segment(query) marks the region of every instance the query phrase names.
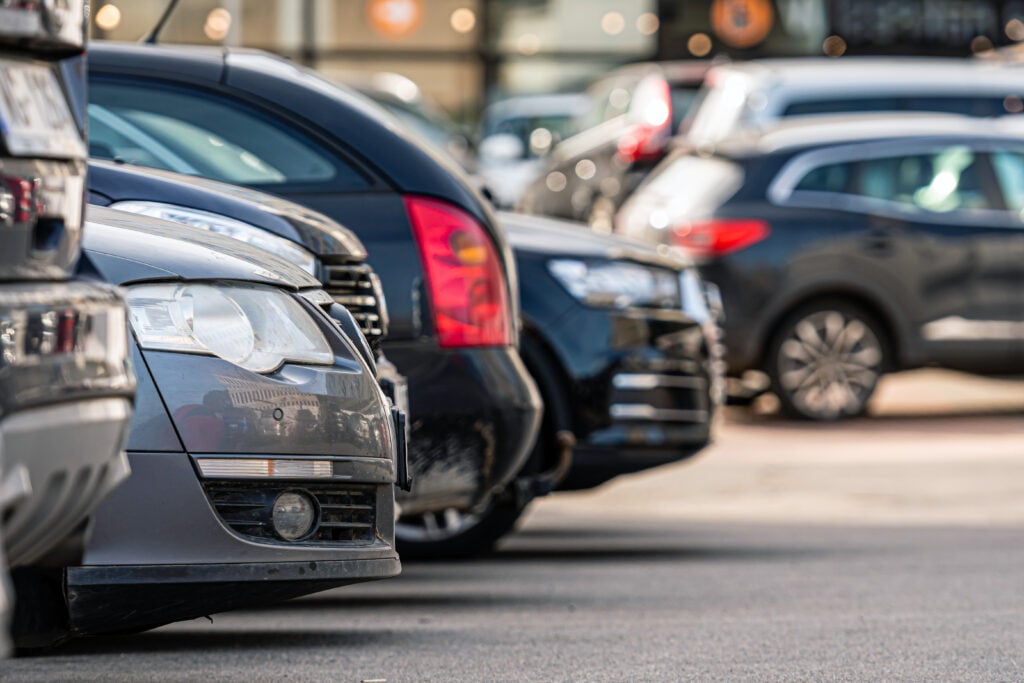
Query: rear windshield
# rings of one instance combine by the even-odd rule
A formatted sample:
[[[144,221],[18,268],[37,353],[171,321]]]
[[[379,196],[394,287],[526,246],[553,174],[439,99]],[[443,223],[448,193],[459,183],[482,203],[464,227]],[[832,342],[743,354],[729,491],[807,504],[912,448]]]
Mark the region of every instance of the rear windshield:
[[[670,92],[672,115],[672,130],[675,131],[679,129],[681,123],[688,117],[700,91],[698,87],[691,87],[672,86]]]
[[[672,217],[676,219],[701,218],[709,216],[737,192],[743,183],[744,175],[742,167],[732,161],[719,157],[705,157],[682,155],[666,162],[648,184],[648,191],[670,199]]]
[[[783,117],[794,116],[867,112],[912,111],[949,113],[980,117],[991,117],[1020,112],[1021,98],[1012,95],[1007,97],[997,96],[938,96],[899,96],[855,97],[798,101],[790,104],[783,111]]]

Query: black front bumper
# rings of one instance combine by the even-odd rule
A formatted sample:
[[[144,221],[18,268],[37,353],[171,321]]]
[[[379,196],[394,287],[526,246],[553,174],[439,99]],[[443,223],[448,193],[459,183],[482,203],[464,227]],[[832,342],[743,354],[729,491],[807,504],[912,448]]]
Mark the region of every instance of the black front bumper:
[[[131,631],[235,609],[253,607],[354,583],[391,577],[399,574],[401,566],[396,554],[385,558],[295,562],[270,562],[243,564],[169,565],[130,565],[110,567],[72,567],[66,571],[66,590],[71,632],[80,635]]]
[[[608,310],[574,304],[549,322],[533,318],[530,325],[540,337],[544,352],[526,356],[561,366],[559,370],[537,373],[562,386],[544,386],[545,398],[556,396],[565,408],[560,424],[552,425],[554,429],[570,429],[577,437],[572,466],[559,489],[589,488],[621,475],[689,458],[709,444],[715,404],[716,370],[711,329],[680,311],[636,309]]]

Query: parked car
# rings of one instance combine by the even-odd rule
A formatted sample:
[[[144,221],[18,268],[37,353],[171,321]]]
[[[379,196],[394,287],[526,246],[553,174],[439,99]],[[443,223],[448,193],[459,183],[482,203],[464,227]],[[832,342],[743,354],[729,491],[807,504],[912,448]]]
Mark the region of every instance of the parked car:
[[[1,570],[11,567],[17,591],[15,619],[38,608],[31,593],[21,591],[39,575],[60,572],[64,565],[80,558],[91,514],[103,498],[129,474],[123,441],[130,417],[135,381],[128,359],[125,304],[113,287],[87,283],[74,276],[80,253],[86,146],[72,111],[85,103],[72,100],[65,76],[68,63],[83,52],[85,15],[82,2],[59,3],[3,3],[0,25],[0,443],[4,461],[0,476],[0,514],[6,558]]]
[[[996,123],[980,127],[975,119],[940,115],[876,115],[872,117],[835,116],[779,123],[765,131],[736,137],[698,155],[680,151],[666,159],[622,209],[617,226],[622,234],[683,249],[697,257],[703,277],[720,286],[724,307],[728,366],[733,375],[753,369],[766,371],[787,414],[825,421],[862,414],[882,374],[929,364],[978,373],[1021,373],[1024,367],[1024,223],[1024,137],[1000,133]]]
[[[808,115],[880,112],[938,112],[985,117],[1024,112],[1024,88],[1018,75],[998,63],[954,58],[876,57],[845,57],[841,59],[824,58],[770,59],[717,65],[709,71],[704,89],[685,131],[686,140],[693,145],[712,145],[728,139],[742,129],[761,129],[780,119]]]
[[[181,159],[194,169],[192,173],[281,195],[326,214],[355,232],[368,248],[369,262],[381,277],[391,317],[390,333],[381,347],[408,379],[411,423],[410,444],[413,492],[400,498],[403,516],[399,532],[405,553],[464,552],[461,538],[468,528],[452,529],[446,539],[423,544],[404,530],[430,524],[428,515],[447,510],[470,511],[485,509],[491,497],[512,484],[527,459],[539,426],[541,406],[537,392],[517,353],[517,281],[509,250],[488,206],[451,165],[410,138],[364,98],[283,59],[252,51],[95,43],[90,49],[90,103],[119,116],[170,153],[161,158],[139,152],[136,140],[92,128],[93,155],[185,172],[164,159]]]
[[[354,319],[359,328],[346,331],[357,345],[370,345],[367,353],[385,393],[404,414],[408,412],[406,381],[379,348],[388,330],[388,313],[379,278],[366,261],[366,249],[353,233],[326,216],[276,196],[202,178],[137,166],[92,160],[89,164],[88,185],[89,203],[171,221],[226,235],[270,252],[291,262],[319,279],[324,287],[348,312],[341,323]]]
[[[480,127],[482,132],[478,156],[478,173],[496,205],[503,208],[511,208],[517,205],[526,189],[541,173],[545,165],[545,157],[558,142],[570,135],[574,122],[586,112],[588,100],[583,93],[560,93],[543,95],[529,95],[510,97],[491,104],[483,111]]]
[[[521,211],[581,221],[602,232],[611,232],[613,215],[640,181],[665,155],[669,141],[687,114],[696,97],[710,63],[702,61],[633,64],[615,70],[592,85],[587,91],[589,102],[587,113],[576,123],[576,134],[559,143],[550,154],[544,172],[527,188],[519,205]]]
[[[334,323],[327,311],[339,307],[315,278],[285,260],[225,236],[156,219],[90,206],[84,246],[87,271],[125,288],[134,337],[133,358],[139,373],[137,407],[127,445],[133,476],[95,512],[95,528],[81,563],[67,569],[47,615],[61,636],[141,630],[167,623],[397,574],[401,568],[394,544],[394,483],[404,435],[366,357]]]
[[[573,223],[504,212],[499,216],[516,256],[517,268],[522,275],[521,296],[524,323],[520,347],[524,361],[537,382],[545,404],[545,417],[535,462],[537,471],[557,471],[560,433],[573,435],[572,460],[558,489],[590,488],[617,476],[691,457],[709,443],[714,410],[723,397],[723,368],[717,318],[701,279],[689,259],[662,251],[642,242],[581,231]]]

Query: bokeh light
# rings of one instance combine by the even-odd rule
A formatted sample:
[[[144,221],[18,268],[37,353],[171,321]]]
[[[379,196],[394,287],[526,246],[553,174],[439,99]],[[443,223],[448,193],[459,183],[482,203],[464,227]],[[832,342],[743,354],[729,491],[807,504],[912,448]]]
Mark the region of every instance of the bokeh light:
[[[822,50],[825,55],[831,57],[841,57],[847,50],[847,43],[843,38],[837,35],[830,35],[823,41]]]
[[[475,12],[468,8],[463,7],[453,11],[450,17],[450,24],[453,30],[463,34],[471,32],[475,27],[477,21]]]
[[[647,12],[639,15],[635,23],[637,31],[644,35],[652,35],[658,31],[660,27],[660,22],[657,15],[651,12]]]
[[[216,8],[211,10],[206,19],[204,26],[204,33],[210,40],[217,41],[223,40],[227,35],[231,27],[232,17],[229,11],[223,8]]]
[[[687,48],[691,54],[697,57],[703,57],[709,54],[712,48],[712,39],[705,33],[695,33],[687,40]]]
[[[105,31],[110,31],[115,29],[120,25],[122,17],[121,11],[116,5],[110,4],[105,4],[98,9],[94,18],[97,27]]]
[[[601,27],[604,32],[609,35],[616,35],[622,33],[625,27],[625,20],[622,14],[616,11],[605,13],[601,20]]]
[[[533,55],[540,51],[541,43],[540,39],[536,34],[530,33],[526,33],[519,36],[516,42],[517,50],[524,55]]]

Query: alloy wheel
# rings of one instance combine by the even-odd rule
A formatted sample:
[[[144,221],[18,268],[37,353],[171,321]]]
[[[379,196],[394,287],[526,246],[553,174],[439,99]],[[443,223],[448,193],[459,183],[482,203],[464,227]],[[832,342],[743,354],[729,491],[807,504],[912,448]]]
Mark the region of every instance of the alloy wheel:
[[[806,314],[787,327],[776,351],[775,379],[780,396],[787,408],[803,417],[820,420],[833,420],[856,415],[864,411],[884,368],[884,350],[879,335],[865,318],[849,311],[835,310],[820,310]]]

